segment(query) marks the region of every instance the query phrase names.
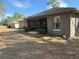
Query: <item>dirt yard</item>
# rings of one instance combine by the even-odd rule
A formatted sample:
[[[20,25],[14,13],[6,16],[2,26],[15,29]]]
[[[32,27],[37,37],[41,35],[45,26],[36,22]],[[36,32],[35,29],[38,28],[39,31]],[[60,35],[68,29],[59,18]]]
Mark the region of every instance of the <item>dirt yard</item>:
[[[38,35],[40,34],[36,35],[28,34],[24,32],[16,30],[17,29],[10,29],[4,28],[0,28],[0,59],[79,59],[79,43],[77,42],[70,42],[59,37],[52,37],[45,35]]]

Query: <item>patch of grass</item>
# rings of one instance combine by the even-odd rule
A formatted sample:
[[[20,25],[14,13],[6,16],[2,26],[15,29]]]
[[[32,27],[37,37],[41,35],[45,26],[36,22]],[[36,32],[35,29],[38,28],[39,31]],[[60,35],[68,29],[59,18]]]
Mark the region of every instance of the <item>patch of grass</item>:
[[[75,41],[79,42],[79,36],[76,36],[74,37]]]

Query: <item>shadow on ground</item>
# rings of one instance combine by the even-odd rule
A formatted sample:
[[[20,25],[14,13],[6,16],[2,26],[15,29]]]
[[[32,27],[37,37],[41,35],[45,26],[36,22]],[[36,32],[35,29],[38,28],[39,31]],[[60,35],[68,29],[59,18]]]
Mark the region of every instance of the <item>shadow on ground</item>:
[[[1,48],[0,51],[0,59],[79,59],[79,51],[78,53],[79,49],[79,43],[74,42],[70,42],[66,41],[66,43],[60,43],[60,41],[57,42],[53,41],[55,42],[51,41],[52,42],[49,41],[45,38],[43,37],[47,37],[49,39],[51,38],[44,35],[34,35],[28,34],[24,32],[15,31],[13,32],[9,32],[1,33],[0,36],[0,42],[2,42],[7,46],[5,48]],[[58,40],[63,40],[59,38],[58,38]]]

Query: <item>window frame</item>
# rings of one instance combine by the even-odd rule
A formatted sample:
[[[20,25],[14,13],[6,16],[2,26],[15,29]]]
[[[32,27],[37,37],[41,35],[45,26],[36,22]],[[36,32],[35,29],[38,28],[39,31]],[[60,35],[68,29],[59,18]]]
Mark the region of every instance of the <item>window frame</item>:
[[[53,31],[61,31],[61,27],[60,16],[54,16],[53,23]],[[59,24],[59,28],[57,28],[58,26],[57,25]]]

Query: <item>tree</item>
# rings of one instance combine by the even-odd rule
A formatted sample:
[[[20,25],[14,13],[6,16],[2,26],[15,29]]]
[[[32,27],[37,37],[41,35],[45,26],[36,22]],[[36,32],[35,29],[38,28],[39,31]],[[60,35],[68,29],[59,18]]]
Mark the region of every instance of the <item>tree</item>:
[[[58,0],[49,0],[48,6],[50,7],[48,8],[56,8],[60,7],[60,1]]]
[[[7,16],[7,19],[4,19],[8,22],[11,22],[13,19],[13,17]]]
[[[0,0],[0,16],[2,16],[2,21],[4,17],[6,12],[5,9],[3,2],[3,0]]]
[[[1,21],[2,26],[3,25],[6,25],[13,20],[13,17],[7,16],[7,18]]]
[[[5,7],[3,1],[4,0],[0,0],[0,17],[2,17],[2,19],[0,23],[1,24],[3,25],[5,21],[4,18],[6,12]]]
[[[25,17],[19,13],[15,12],[17,13],[14,13],[14,17],[13,15],[14,20],[21,20]]]
[[[6,19],[2,20],[2,24],[5,25],[10,22],[19,20],[23,20],[24,16],[18,13],[14,13],[14,15],[12,16],[7,16]]]

